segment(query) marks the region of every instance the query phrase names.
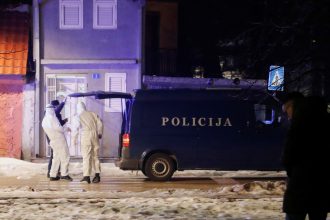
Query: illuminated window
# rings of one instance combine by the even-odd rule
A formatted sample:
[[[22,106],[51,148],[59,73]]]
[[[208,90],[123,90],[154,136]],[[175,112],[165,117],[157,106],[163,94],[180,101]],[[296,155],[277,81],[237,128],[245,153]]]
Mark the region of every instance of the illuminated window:
[[[116,29],[117,27],[117,0],[94,0],[93,5],[93,28],[96,29]]]
[[[105,89],[106,91],[117,92],[126,92],[126,73],[106,73],[105,78]],[[106,99],[105,102],[105,111],[108,112],[121,112],[122,110],[122,105],[124,108],[124,104],[122,99]]]
[[[60,15],[59,13],[60,25],[60,29],[82,29],[83,27],[83,0],[59,0],[59,9]]]
[[[271,124],[274,122],[275,116],[275,111],[270,107],[265,105],[259,104],[255,104],[254,107],[256,120],[257,122],[261,122],[266,125]]]

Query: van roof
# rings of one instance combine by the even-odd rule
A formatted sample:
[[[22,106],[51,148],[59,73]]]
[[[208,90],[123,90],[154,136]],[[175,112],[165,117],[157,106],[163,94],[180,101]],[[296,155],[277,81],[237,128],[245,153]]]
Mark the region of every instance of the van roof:
[[[277,99],[263,90],[235,89],[150,89],[146,90],[140,89],[136,91],[135,99],[143,101],[180,100],[218,100],[225,101],[223,100],[251,101],[259,103],[278,104]],[[116,92],[96,91],[90,91],[92,92],[76,93],[69,94],[69,97],[81,97],[94,96],[95,99],[105,99],[114,98],[131,99],[134,97],[129,93]]]
[[[90,91],[92,92],[76,93],[69,94],[69,97],[81,97],[94,96],[95,99],[101,99],[116,98],[131,99],[132,97],[132,95],[128,93],[116,92],[97,91],[96,91]]]
[[[272,102],[277,102],[275,98],[264,91],[252,90],[245,89],[235,90],[199,89],[153,89],[149,90],[137,90],[135,98],[139,100],[199,100],[238,100],[253,101],[262,103],[267,102],[267,103]]]

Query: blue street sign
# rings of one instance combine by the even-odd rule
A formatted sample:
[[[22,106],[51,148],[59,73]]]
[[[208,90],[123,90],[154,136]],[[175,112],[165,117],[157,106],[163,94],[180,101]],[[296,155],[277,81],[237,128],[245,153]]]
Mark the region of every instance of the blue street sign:
[[[284,89],[284,67],[278,66],[272,66],[274,65],[270,66],[269,76],[268,81],[268,90],[283,91]]]

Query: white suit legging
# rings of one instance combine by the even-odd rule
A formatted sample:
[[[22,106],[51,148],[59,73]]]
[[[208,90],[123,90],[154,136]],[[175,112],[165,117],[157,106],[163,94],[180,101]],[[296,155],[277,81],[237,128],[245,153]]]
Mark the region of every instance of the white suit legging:
[[[96,173],[100,173],[101,169],[100,168],[100,164],[98,156],[98,152],[100,148],[99,139],[98,135],[102,135],[103,125],[98,115],[93,112],[86,111],[86,106],[81,101],[78,105],[79,121],[79,125],[81,133],[81,151],[83,159],[83,176],[90,176],[93,168]]]
[[[56,177],[58,172],[59,167],[61,167],[61,176],[67,176],[68,174],[68,169],[70,157],[67,142],[65,138],[63,127],[60,124],[58,120],[55,115],[54,109],[50,107],[49,107],[47,108],[46,109],[46,113],[44,118],[42,122],[42,126],[45,132],[49,138],[50,140],[50,146],[52,147],[53,151],[53,157],[52,164],[50,172],[50,177]]]
[[[87,130],[83,130],[81,133],[81,149],[83,160],[83,176],[90,176],[93,168],[94,172],[95,170],[95,173],[100,173],[100,164],[98,156],[98,152],[100,147],[99,142],[98,135],[93,132]]]

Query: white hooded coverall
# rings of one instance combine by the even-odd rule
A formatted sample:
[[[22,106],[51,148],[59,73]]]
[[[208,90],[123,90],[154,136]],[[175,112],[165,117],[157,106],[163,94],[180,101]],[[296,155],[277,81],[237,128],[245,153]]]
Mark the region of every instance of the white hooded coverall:
[[[50,172],[50,177],[56,177],[60,166],[61,168],[61,176],[68,176],[68,169],[70,157],[67,142],[65,138],[64,131],[63,127],[60,124],[55,114],[53,106],[47,104],[45,116],[42,121],[42,126],[44,131],[50,139],[50,143],[49,143],[53,150],[53,157],[52,164]]]
[[[91,176],[92,169],[94,169],[95,173],[100,173],[101,169],[100,168],[100,163],[98,157],[98,152],[100,147],[99,142],[99,135],[101,136],[103,132],[103,125],[101,120],[98,115],[93,112],[86,111],[86,107],[83,102],[79,102],[77,108],[77,116],[74,123],[75,123],[74,129],[76,132],[74,137],[76,142],[78,134],[79,129],[81,133],[81,151],[83,159],[83,176]]]

